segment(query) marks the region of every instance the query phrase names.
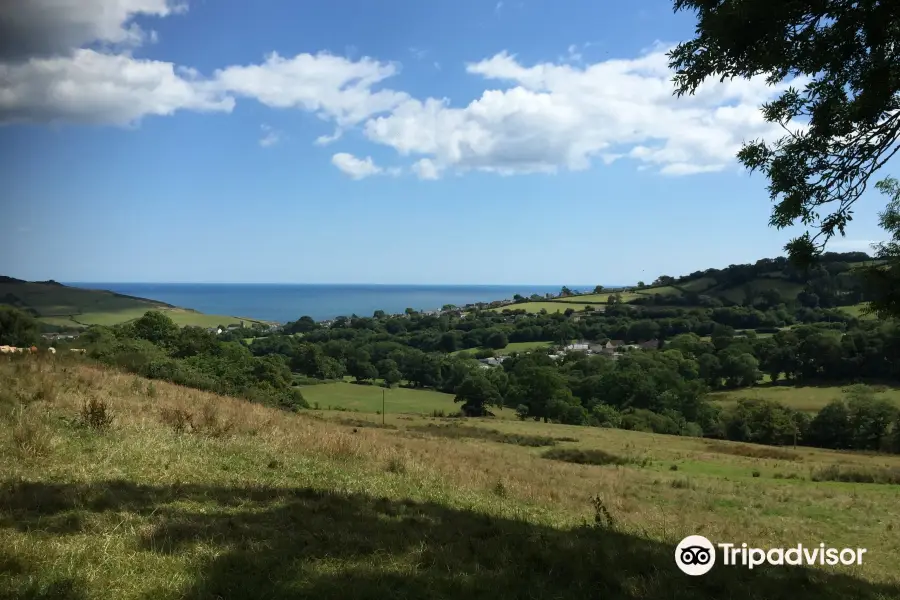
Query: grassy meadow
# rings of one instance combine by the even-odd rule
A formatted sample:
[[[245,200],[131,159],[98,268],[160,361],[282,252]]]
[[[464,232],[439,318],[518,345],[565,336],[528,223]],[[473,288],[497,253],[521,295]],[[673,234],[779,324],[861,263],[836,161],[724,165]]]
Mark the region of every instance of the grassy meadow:
[[[548,348],[552,346],[554,342],[540,341],[530,341],[528,342],[510,342],[505,348],[494,350],[495,355],[507,355],[516,352],[526,352],[537,349]],[[452,354],[468,353],[473,354],[486,348],[471,348],[453,352]]]
[[[494,312],[501,312],[506,309],[513,310],[523,310],[528,313],[538,313],[542,310],[552,313],[564,312],[568,309],[573,309],[576,311],[583,311],[587,306],[591,306],[595,310],[603,310],[603,307],[590,303],[594,301],[569,302],[565,299],[559,299],[562,301],[545,301],[527,302],[489,309]]]
[[[900,457],[863,455],[808,449],[775,448],[611,430],[492,419],[436,419],[390,414],[384,427],[374,414],[348,421],[346,413],[290,413],[55,358],[19,357],[0,361],[0,561],[0,598],[122,599],[279,598],[549,598],[792,599],[899,598],[900,486],[816,481],[835,469],[898,473]],[[689,533],[758,547],[826,544],[869,549],[861,566],[736,569],[718,565],[705,577],[685,577],[673,564],[674,545]]]
[[[575,304],[584,303],[607,304],[610,297],[615,294],[614,292],[612,293],[588,294],[559,298],[558,300],[562,302],[573,303]],[[621,292],[620,294],[622,302],[627,302],[640,296],[632,292]]]
[[[812,413],[817,412],[830,402],[843,397],[843,391],[848,386],[801,386],[773,385],[769,384],[751,388],[710,393],[710,399],[724,405],[736,403],[738,399],[762,399],[778,402],[797,410]],[[881,386],[873,386],[877,393],[877,397],[884,398],[889,400],[900,406],[900,388]]]
[[[311,406],[318,406],[323,410],[338,409],[375,413],[382,410],[382,396],[385,395],[385,413],[430,414],[437,409],[447,412],[459,411],[459,406],[453,402],[454,395],[430,390],[414,389],[399,387],[389,389],[376,385],[368,385],[345,382],[334,382],[302,387],[302,393]]]
[[[27,282],[0,282],[0,297],[15,299],[14,306],[30,308],[36,312],[38,320],[49,325],[74,328],[81,328],[97,325],[109,326],[134,320],[141,317],[149,310],[158,310],[167,314],[173,321],[182,326],[213,327],[219,325],[239,324],[241,320],[250,324],[263,321],[220,315],[210,315],[152,300],[127,296],[104,290],[94,290],[54,284]]]

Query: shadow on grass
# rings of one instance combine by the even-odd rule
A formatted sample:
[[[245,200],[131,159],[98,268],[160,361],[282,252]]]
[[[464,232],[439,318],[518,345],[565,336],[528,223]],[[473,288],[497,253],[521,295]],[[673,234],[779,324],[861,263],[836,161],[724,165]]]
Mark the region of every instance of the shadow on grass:
[[[584,599],[588,598],[751,599],[768,600],[810,598],[825,600],[900,598],[900,587],[871,584],[848,575],[795,567],[742,570],[717,566],[704,577],[688,577],[676,569],[673,546],[610,530],[587,527],[567,531],[426,503],[331,493],[302,488],[240,488],[191,485],[175,486],[144,486],[115,480],[100,485],[83,485],[11,482],[0,484],[0,531],[13,529],[43,536],[81,534],[79,513],[127,512],[143,516],[148,526],[136,529],[133,548],[139,552],[178,556],[202,543],[206,560],[176,597],[189,599],[372,598],[459,598],[472,599],[525,598]],[[9,597],[80,599],[86,595],[68,583],[47,582],[44,588],[59,584],[58,595],[41,595],[39,588],[28,594],[38,567],[29,568],[20,557],[0,554],[0,565],[14,565]],[[144,598],[172,597],[160,590],[146,589]]]

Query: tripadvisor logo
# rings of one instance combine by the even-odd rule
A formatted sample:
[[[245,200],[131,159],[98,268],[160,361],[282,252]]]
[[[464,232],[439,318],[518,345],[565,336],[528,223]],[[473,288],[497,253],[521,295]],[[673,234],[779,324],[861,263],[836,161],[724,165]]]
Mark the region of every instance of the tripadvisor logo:
[[[823,543],[810,547],[801,544],[788,548],[774,548],[766,549],[751,547],[747,544],[721,543],[715,545],[707,538],[697,535],[692,535],[683,539],[675,548],[675,563],[681,571],[692,576],[704,575],[712,569],[717,559],[717,548],[723,566],[739,566],[751,569],[766,564],[775,566],[826,565],[830,566],[843,565],[861,565],[863,556],[868,550],[863,548],[846,548],[840,549],[828,547]]]

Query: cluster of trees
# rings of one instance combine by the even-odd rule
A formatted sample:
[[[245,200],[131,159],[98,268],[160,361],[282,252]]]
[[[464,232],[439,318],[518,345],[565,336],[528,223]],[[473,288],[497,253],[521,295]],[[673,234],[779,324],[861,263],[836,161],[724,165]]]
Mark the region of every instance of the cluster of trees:
[[[78,341],[88,349],[89,356],[104,363],[153,379],[165,380],[185,386],[242,398],[290,410],[308,407],[299,389],[293,387],[293,373],[284,358],[277,354],[257,358],[241,343],[222,340],[200,327],[180,327],[162,312],[150,311],[133,322],[112,327],[91,327]]]
[[[832,449],[874,451],[900,453],[900,412],[893,403],[878,396],[874,389],[866,385],[856,384],[845,389],[843,398],[832,401],[814,416],[794,410],[779,403],[757,400],[740,400],[734,408],[727,411],[722,421],[721,437],[731,440],[771,445],[799,444]]]

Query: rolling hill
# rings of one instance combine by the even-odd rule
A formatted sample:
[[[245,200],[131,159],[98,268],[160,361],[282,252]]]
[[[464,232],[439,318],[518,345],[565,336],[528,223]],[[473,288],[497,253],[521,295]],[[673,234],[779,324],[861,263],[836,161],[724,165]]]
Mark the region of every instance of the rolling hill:
[[[236,323],[243,321],[253,323],[262,321],[228,316],[202,314],[194,310],[177,307],[163,302],[121,294],[106,290],[96,290],[67,286],[52,280],[40,282],[30,282],[0,275],[0,305],[10,305],[33,315],[48,329],[81,329],[94,325],[112,325],[129,321],[140,317],[149,310],[163,311],[179,325],[192,325],[206,327]]]
[[[860,267],[871,264],[874,259],[862,252],[825,253],[817,264],[807,270],[798,269],[784,257],[762,259],[752,264],[731,265],[722,269],[709,269],[678,277],[663,275],[651,284],[604,290],[600,293],[579,294],[543,299],[539,302],[523,302],[491,309],[498,312],[509,310],[560,312],[571,309],[581,313],[589,305],[606,305],[618,301],[623,304],[667,306],[751,306],[767,308],[783,303],[798,303],[805,306],[839,307],[859,317],[861,303],[865,300],[858,272]],[[593,310],[604,310],[599,306],[594,306]]]

